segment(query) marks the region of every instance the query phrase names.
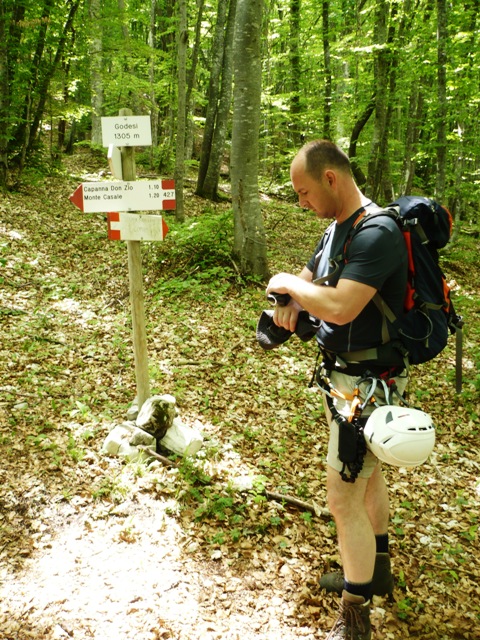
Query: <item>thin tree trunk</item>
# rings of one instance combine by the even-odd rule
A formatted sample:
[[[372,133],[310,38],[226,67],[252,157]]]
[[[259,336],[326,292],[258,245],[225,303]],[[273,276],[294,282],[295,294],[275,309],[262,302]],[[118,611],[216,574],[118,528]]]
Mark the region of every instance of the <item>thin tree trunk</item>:
[[[150,112],[151,120],[152,144],[150,151],[150,163],[153,167],[153,153],[158,143],[158,109],[155,92],[155,65],[156,61],[155,52],[155,29],[156,25],[155,21],[156,7],[156,0],[151,0],[150,11],[150,19],[148,37],[148,42],[150,50],[149,78],[150,88],[150,94],[151,108]]]
[[[28,144],[26,148],[27,154],[31,151],[36,141],[38,134],[40,122],[44,112],[49,86],[61,59],[64,49],[67,37],[72,28],[74,18],[77,10],[80,4],[81,0],[77,0],[70,5],[70,11],[63,28],[62,35],[58,43],[54,59],[47,72],[44,76],[38,90],[39,96],[39,100],[32,121]],[[20,167],[20,173],[26,156],[22,153],[22,161]]]
[[[89,7],[89,15],[91,39],[89,47],[90,61],[90,76],[92,119],[92,130],[91,137],[92,143],[100,145],[102,141],[101,119],[103,107],[103,80],[102,76],[103,58],[103,49],[101,19],[102,12],[100,0],[90,0]]]
[[[201,44],[202,29],[202,25],[205,2],[205,0],[198,0],[198,6],[196,24],[194,45],[192,50],[191,59],[191,66],[187,78],[186,101],[186,123],[187,128],[186,137],[186,150],[185,159],[191,159],[192,155],[194,132],[195,134],[193,118],[190,116],[193,112],[193,103],[192,96],[196,81],[196,72]]]
[[[209,164],[218,105],[220,81],[224,49],[226,19],[228,4],[228,0],[218,0],[217,20],[213,45],[211,72],[209,86],[207,108],[203,136],[201,154],[196,191],[197,195],[203,196],[205,178]]]
[[[179,0],[179,25],[177,65],[178,71],[177,125],[176,128],[176,150],[175,173],[176,197],[176,205],[175,216],[177,221],[183,222],[185,217],[184,208],[184,196],[185,150],[186,114],[186,64],[188,37],[187,24],[187,11],[186,0]]]
[[[234,215],[234,254],[240,258],[240,271],[246,275],[254,275],[264,278],[268,275],[265,234],[258,194],[259,139],[262,70],[261,49],[261,32],[263,13],[263,0],[238,0],[234,43],[234,106],[232,136],[231,172],[233,209]]]
[[[225,146],[229,116],[232,99],[233,57],[233,38],[235,23],[236,5],[238,0],[230,0],[229,13],[226,28],[225,43],[223,61],[222,78],[219,102],[208,167],[203,186],[203,196],[214,201],[218,199],[218,184]]]
[[[375,109],[376,99],[374,94],[363,112],[358,118],[355,123],[351,135],[348,154],[351,162],[352,170],[355,179],[358,185],[362,187],[366,182],[366,177],[359,164],[356,160],[358,140],[362,131],[368,122]]]
[[[290,65],[290,86],[291,98],[290,102],[291,124],[291,130],[294,146],[298,147],[300,143],[299,116],[301,111],[300,105],[301,85],[301,66],[300,43],[300,22],[301,0],[290,0],[290,32],[289,47],[290,51],[289,55]]]
[[[322,7],[322,36],[323,42],[324,64],[325,69],[324,74],[324,96],[323,119],[323,135],[325,139],[331,139],[332,135],[331,128],[332,87],[332,73],[331,66],[330,43],[329,14],[329,0],[323,0]]]
[[[437,157],[435,195],[437,199],[442,200],[445,192],[446,161],[447,153],[447,136],[446,138],[447,124],[446,71],[447,55],[446,49],[448,36],[447,29],[446,0],[437,0],[437,45],[438,49],[437,72],[437,93],[438,101],[437,122],[436,126],[437,132]]]
[[[400,190],[401,194],[406,194],[411,193],[413,186],[415,175],[416,166],[415,159],[415,154],[419,136],[421,119],[423,110],[423,91],[419,88],[424,86],[425,82],[420,82],[418,86],[412,88],[407,117],[407,125],[405,139],[402,186]]]
[[[388,158],[385,145],[388,140],[387,124],[388,102],[388,60],[386,47],[387,41],[387,0],[378,0],[376,13],[374,41],[377,46],[374,65],[376,101],[375,108],[375,119],[366,186],[366,192],[374,201],[378,199],[382,191],[383,173],[388,170]]]
[[[0,128],[0,190],[7,186],[8,174],[8,150],[10,110],[10,99],[8,65],[8,43],[7,38],[8,26],[7,22],[11,21],[11,14],[7,13],[7,9],[3,2],[0,2],[0,120],[3,124]]]
[[[45,46],[46,37],[50,14],[53,4],[53,0],[48,0],[43,7],[42,17],[40,27],[38,31],[37,43],[30,70],[30,75],[28,83],[20,126],[17,129],[15,136],[16,140],[20,147],[19,175],[22,173],[32,134],[32,108],[34,95],[39,95],[42,101],[42,97],[39,91],[36,92],[39,72],[43,66],[43,53]],[[45,103],[46,96],[43,96],[43,106]]]

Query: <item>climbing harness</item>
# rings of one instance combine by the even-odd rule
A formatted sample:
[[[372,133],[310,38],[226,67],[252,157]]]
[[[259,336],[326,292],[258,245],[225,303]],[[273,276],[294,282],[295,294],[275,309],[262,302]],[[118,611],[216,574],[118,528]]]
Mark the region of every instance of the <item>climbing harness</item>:
[[[364,460],[367,450],[367,444],[364,434],[365,425],[368,418],[361,415],[368,406],[379,407],[376,395],[378,388],[383,395],[382,404],[393,405],[393,395],[398,397],[403,406],[408,406],[404,398],[399,392],[393,376],[398,368],[387,369],[383,373],[375,374],[364,367],[363,372],[355,381],[355,387],[352,394],[345,394],[336,389],[332,383],[330,377],[332,369],[328,368],[328,358],[324,358],[322,364],[318,366],[318,356],[310,386],[311,388],[315,382],[325,395],[326,403],[333,419],[339,427],[339,435],[338,456],[343,465],[340,474],[343,481],[353,483],[363,467]],[[346,418],[337,409],[334,402],[335,398],[350,402],[350,413]],[[361,387],[365,388],[363,401],[361,395]]]

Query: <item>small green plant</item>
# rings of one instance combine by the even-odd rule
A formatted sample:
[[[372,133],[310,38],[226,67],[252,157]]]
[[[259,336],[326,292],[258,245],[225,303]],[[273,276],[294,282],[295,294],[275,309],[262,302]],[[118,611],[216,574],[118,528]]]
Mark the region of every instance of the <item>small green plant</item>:
[[[139,534],[134,525],[132,520],[130,519],[123,527],[120,531],[118,535],[118,539],[123,542],[130,544],[137,542]]]
[[[478,524],[474,524],[467,529],[467,530],[460,532],[460,535],[465,539],[470,542],[474,542],[477,538],[478,530]]]
[[[68,441],[67,450],[69,454],[74,461],[74,462],[78,462],[83,459],[85,455],[85,451],[83,449],[79,448],[75,440],[74,435],[70,433],[68,437]]]
[[[225,544],[226,538],[226,534],[222,531],[220,531],[215,534],[214,534],[210,540],[210,543],[216,545],[221,545]]]
[[[238,542],[242,537],[242,533],[240,529],[236,528],[230,531],[230,536],[233,542]]]
[[[411,604],[411,598],[405,598],[397,602],[397,607],[398,617],[403,620],[407,620],[412,611]]]
[[[118,503],[122,501],[127,495],[129,490],[127,486],[123,483],[119,477],[104,477],[97,488],[92,491],[92,497],[95,499],[105,499],[105,498]]]
[[[397,586],[401,588],[405,588],[406,587],[406,583],[405,574],[403,570],[401,570],[398,572],[397,581]]]
[[[424,606],[421,602],[412,597],[407,597],[397,602],[397,613],[399,618],[406,621],[413,615],[417,614],[423,610]]]
[[[302,512],[300,517],[305,523],[311,525],[312,523],[312,513],[307,511],[306,512]]]

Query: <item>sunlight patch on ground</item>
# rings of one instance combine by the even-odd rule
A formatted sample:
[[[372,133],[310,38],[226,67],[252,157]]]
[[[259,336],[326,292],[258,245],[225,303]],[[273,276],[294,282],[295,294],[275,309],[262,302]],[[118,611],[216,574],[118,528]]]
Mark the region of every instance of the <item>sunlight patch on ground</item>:
[[[84,308],[85,302],[80,303],[80,302],[71,298],[64,298],[56,302],[52,305],[54,308],[69,314],[71,316],[75,316],[75,320],[79,325],[84,327],[88,325],[88,322],[97,318],[97,314],[92,311]]]
[[[181,548],[179,543],[182,533],[176,522],[165,514],[165,505],[155,500],[141,515],[129,516],[129,504],[117,506],[115,517],[95,520],[84,517],[80,509],[68,506],[63,510],[67,523],[60,534],[51,540],[45,537],[45,547],[34,560],[29,560],[21,575],[14,576],[3,573],[0,594],[3,612],[7,612],[12,620],[18,620],[28,608],[30,620],[36,622],[42,629],[46,624],[59,627],[68,633],[78,627],[79,622],[90,629],[93,637],[105,640],[124,638],[151,638],[151,630],[161,626],[167,615],[173,623],[196,618],[198,613],[197,589],[183,578],[182,566],[179,559]],[[145,627],[145,616],[149,622],[150,630]]]

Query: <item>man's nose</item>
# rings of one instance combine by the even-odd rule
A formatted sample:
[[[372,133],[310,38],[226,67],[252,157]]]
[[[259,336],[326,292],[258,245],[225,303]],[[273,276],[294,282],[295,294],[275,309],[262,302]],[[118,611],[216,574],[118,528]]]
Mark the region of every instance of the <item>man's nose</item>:
[[[299,206],[304,209],[309,209],[310,207],[310,206],[307,199],[300,196],[299,199]]]

